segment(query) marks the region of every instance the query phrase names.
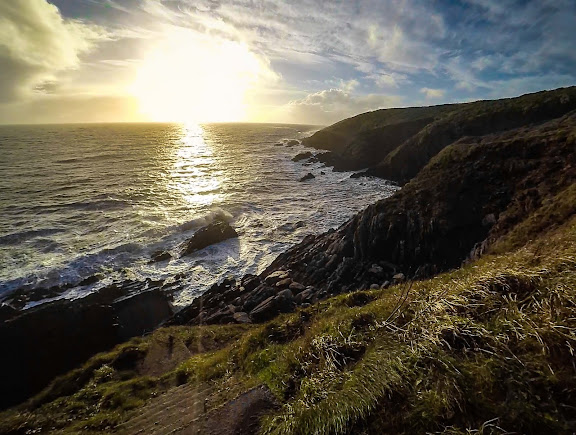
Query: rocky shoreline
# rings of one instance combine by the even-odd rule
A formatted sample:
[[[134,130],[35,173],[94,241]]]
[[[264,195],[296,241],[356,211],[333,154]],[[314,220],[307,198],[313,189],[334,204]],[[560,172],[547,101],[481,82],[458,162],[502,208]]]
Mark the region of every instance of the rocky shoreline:
[[[358,146],[353,137],[340,151],[297,156],[299,160],[316,159],[329,163],[345,157],[350,145],[360,154],[370,153],[374,144],[365,138],[385,137],[387,142],[401,147],[419,135],[417,150],[426,149],[427,160],[423,166],[415,157],[413,167],[424,166],[396,195],[370,206],[337,229],[318,235],[309,235],[300,243],[282,254],[259,276],[232,277],[213,286],[186,308],[174,313],[169,296],[181,286],[179,276],[169,282],[127,281],[110,285],[84,298],[73,301],[59,300],[21,311],[28,295],[16,292],[11,305],[3,304],[1,312],[0,339],[5,345],[0,370],[12,375],[3,385],[1,406],[6,407],[21,402],[44,388],[54,377],[76,367],[95,353],[106,350],[132,337],[148,333],[159,326],[265,322],[281,313],[290,312],[336,294],[366,288],[382,288],[406,279],[419,279],[458,267],[464,262],[488,251],[495,242],[506,237],[510,230],[576,179],[576,160],[572,132],[576,125],[576,112],[541,124],[533,123],[561,116],[576,106],[576,89],[555,91],[543,97],[544,103],[527,106],[524,128],[517,119],[503,126],[499,121],[478,130],[468,129],[465,125],[485,125],[485,118],[431,118],[431,110],[419,110],[412,121],[402,118],[409,109],[394,113],[397,122],[362,132],[365,146]],[[181,253],[185,255],[236,235],[234,229],[221,221],[199,230]],[[435,139],[437,123],[450,127],[449,142],[434,150],[428,148],[422,135]],[[314,135],[306,144],[315,146],[319,138],[335,137],[331,127]],[[453,112],[455,105],[436,108],[434,117]],[[391,179],[405,184],[412,168]],[[496,112],[494,119],[507,118],[509,105]],[[151,261],[168,261],[166,253],[158,252]],[[47,289],[49,294],[57,294],[60,289]],[[462,137],[475,131],[481,136]],[[381,177],[380,171],[368,170]],[[496,135],[490,128],[498,126]]]
[[[463,262],[478,257],[527,215],[538,209],[546,200],[571,184],[576,177],[573,146],[570,142],[570,130],[576,126],[576,113],[541,125],[489,136],[461,140],[431,163],[413,180],[394,195],[369,207],[336,230],[319,235],[310,235],[299,244],[282,254],[259,276],[249,275],[238,280],[230,279],[212,287],[200,297],[164,324],[168,325],[259,322],[333,295],[365,288],[385,288],[404,279],[421,279],[460,266]],[[480,180],[492,180],[488,184]]]

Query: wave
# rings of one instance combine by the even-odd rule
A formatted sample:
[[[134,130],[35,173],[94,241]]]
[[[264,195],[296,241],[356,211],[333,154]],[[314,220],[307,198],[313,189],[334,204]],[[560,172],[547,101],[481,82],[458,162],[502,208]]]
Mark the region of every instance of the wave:
[[[220,208],[215,208],[209,212],[205,215],[191,220],[181,224],[176,227],[176,230],[180,232],[184,232],[199,228],[208,225],[213,222],[217,220],[221,220],[226,222],[231,223],[234,218],[232,214]]]
[[[115,158],[117,156],[114,154],[109,153],[105,154],[101,154],[88,156],[78,157],[67,158],[53,161],[56,164],[70,164],[82,162],[98,161],[103,160]]]
[[[50,228],[46,228],[48,229],[29,230],[17,232],[2,236],[0,236],[0,245],[7,245],[5,246],[15,245],[37,237],[44,237],[67,231],[63,229]]]
[[[0,283],[0,293],[4,296],[18,289],[33,290],[38,288],[63,287],[77,286],[88,277],[104,272],[118,271],[135,263],[145,251],[144,247],[137,243],[126,243],[116,247],[106,248],[99,251],[78,256],[67,264],[49,268],[40,269],[29,275]]]
[[[220,208],[215,208],[202,216],[166,229],[168,234],[162,239],[144,244],[131,242],[112,247],[105,247],[95,252],[81,255],[66,264],[38,270],[31,274],[5,282],[0,284],[0,294],[6,295],[17,289],[34,290],[38,288],[44,288],[58,286],[72,287],[78,285],[86,278],[102,272],[110,273],[119,272],[126,268],[131,269],[138,264],[148,263],[152,253],[159,250],[171,251],[183,241],[182,233],[197,230],[219,219],[230,223],[234,218],[232,214]],[[25,239],[44,236],[65,231],[58,229],[45,229],[21,232],[0,237],[0,244],[15,244],[20,243]],[[59,244],[53,243],[48,239],[40,238],[35,242],[37,249],[49,252],[60,248]]]

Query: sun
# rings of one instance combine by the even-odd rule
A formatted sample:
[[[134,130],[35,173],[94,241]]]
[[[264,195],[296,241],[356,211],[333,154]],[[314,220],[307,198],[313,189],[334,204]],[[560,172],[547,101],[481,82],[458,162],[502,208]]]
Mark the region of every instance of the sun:
[[[168,35],[147,56],[138,70],[131,92],[138,98],[141,111],[148,120],[163,122],[179,122],[194,123],[240,121],[245,119],[246,111],[246,96],[249,90],[257,85],[259,78],[265,73],[266,65],[242,43],[213,40],[185,32],[175,32]]]

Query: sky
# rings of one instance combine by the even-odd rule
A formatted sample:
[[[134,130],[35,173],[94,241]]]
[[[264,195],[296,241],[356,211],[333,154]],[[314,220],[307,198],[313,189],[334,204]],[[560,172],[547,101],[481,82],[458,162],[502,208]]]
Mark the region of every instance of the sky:
[[[145,121],[209,122],[232,121],[301,123],[326,125],[356,114],[381,108],[429,105],[508,97],[576,84],[576,0],[226,0],[0,0],[0,123],[136,122]]]

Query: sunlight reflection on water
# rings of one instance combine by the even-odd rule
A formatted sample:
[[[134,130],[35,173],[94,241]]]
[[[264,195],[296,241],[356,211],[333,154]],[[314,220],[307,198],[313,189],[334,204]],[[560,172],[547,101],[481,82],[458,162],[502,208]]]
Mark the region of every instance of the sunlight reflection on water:
[[[189,204],[209,206],[221,201],[223,196],[220,189],[225,180],[222,171],[217,168],[217,162],[214,156],[214,150],[204,139],[204,129],[197,124],[182,125],[180,146],[177,150],[177,157],[173,169],[170,173],[170,180],[167,186]]]

